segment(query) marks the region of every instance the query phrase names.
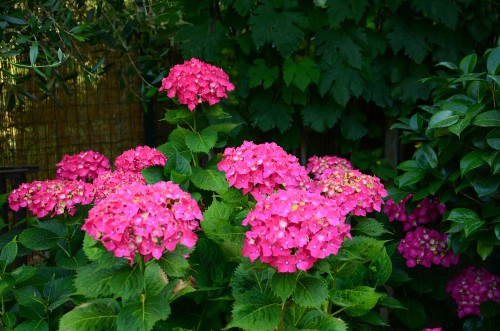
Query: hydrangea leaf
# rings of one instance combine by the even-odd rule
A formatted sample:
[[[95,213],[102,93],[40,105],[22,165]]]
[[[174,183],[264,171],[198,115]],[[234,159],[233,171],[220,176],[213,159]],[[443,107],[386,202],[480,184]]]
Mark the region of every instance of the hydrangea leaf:
[[[240,300],[236,300],[232,313],[232,320],[227,327],[238,327],[244,329],[249,329],[257,331],[262,331],[273,330],[277,327],[280,320],[281,307],[279,303],[273,301],[263,293],[255,289],[252,289],[243,294]]]
[[[326,284],[320,279],[315,277],[309,276],[298,278],[296,288],[292,295],[294,301],[300,305],[307,307],[314,307],[318,308],[324,303],[328,296],[328,290]]]
[[[190,179],[193,184],[197,187],[204,190],[213,191],[219,191],[228,189],[228,184],[224,173],[219,170],[215,167],[209,167],[205,169],[198,167],[193,167],[193,172]]]
[[[272,277],[271,281],[271,285],[273,292],[285,302],[290,295],[294,292],[297,286],[297,282],[298,274],[296,273],[275,273]]]
[[[264,59],[256,59],[253,66],[248,69],[249,81],[249,87],[252,88],[262,85],[264,89],[268,88],[278,79],[279,73],[279,68],[276,66],[268,67],[266,64]]]
[[[186,144],[191,151],[196,152],[202,152],[208,154],[215,145],[217,141],[217,132],[211,128],[207,127],[200,132],[195,132],[189,131],[186,135]]]
[[[411,329],[418,328],[423,326],[426,320],[426,315],[425,308],[421,302],[414,300],[408,300],[406,304],[406,309],[399,309],[394,312],[400,320]]]
[[[320,72],[317,68],[315,61],[309,57],[306,57],[297,62],[290,58],[286,58],[283,69],[283,76],[285,84],[288,86],[293,83],[296,86],[302,91],[305,91],[308,86],[312,83],[317,84],[320,76]]]
[[[24,246],[30,249],[35,250],[46,250],[52,248],[56,246],[59,240],[64,239],[57,234],[51,231],[41,228],[33,227],[24,230],[19,236],[19,242]]]
[[[351,231],[357,233],[359,233],[373,237],[378,237],[382,235],[382,234],[391,233],[391,232],[387,230],[381,222],[375,219],[368,218],[360,221],[353,227]]]
[[[111,330],[116,329],[116,321],[120,307],[116,300],[107,298],[91,300],[79,305],[61,317],[59,326],[61,330],[75,331],[80,330],[108,329]]]
[[[167,110],[166,112],[163,120],[169,123],[174,124],[188,124],[192,122],[193,114],[192,112],[185,108],[178,108],[180,109],[175,109]]]
[[[145,270],[144,275],[144,289],[147,296],[155,295],[159,295],[169,282],[166,273],[159,263],[155,262],[148,264]],[[169,267],[169,261],[163,261],[162,263],[166,268],[167,270],[172,271]]]
[[[79,269],[76,275],[75,281],[76,293],[83,295],[88,298],[94,298],[106,296],[113,294],[110,287],[110,281],[113,276],[114,270],[112,269],[100,269],[96,267],[100,262],[94,262]]]
[[[124,300],[138,296],[141,292],[143,288],[143,275],[140,269],[136,265],[134,269],[127,265],[119,269],[114,272],[109,282],[109,286],[115,297],[122,297]]]
[[[154,166],[142,169],[141,173],[142,175],[145,179],[147,184],[155,184],[164,180],[165,179],[164,174],[164,168],[160,166]]]
[[[386,283],[390,277],[392,272],[392,263],[390,258],[387,253],[385,246],[371,263],[368,269],[369,271],[369,277],[371,281],[371,285],[376,288]]]
[[[158,321],[166,319],[170,314],[170,306],[162,296],[153,296],[149,295],[143,298],[144,302],[135,303],[124,306],[120,311],[117,317],[117,330],[135,330],[148,331],[153,329],[154,324]]]
[[[21,323],[18,325],[16,325],[15,330],[18,331],[47,331],[49,330],[49,326],[46,320],[42,319],[32,319],[34,320],[29,320]]]
[[[8,244],[3,247],[1,252],[0,255],[0,261],[2,261],[3,267],[3,271],[5,272],[6,267],[12,263],[16,257],[17,255],[18,249],[17,240],[17,236],[14,236],[14,237]]]
[[[184,276],[189,268],[189,264],[188,260],[179,254],[174,252],[165,252],[162,256],[158,263],[161,268],[165,274],[162,280],[168,282],[168,279],[165,278],[169,276],[172,277],[180,277]]]
[[[376,304],[381,296],[381,294],[377,293],[374,288],[369,287],[365,286],[358,286],[352,289],[338,290],[334,289],[330,291],[329,296],[333,304],[340,306],[345,308],[345,312],[349,315],[354,317],[361,316],[365,314],[373,308]]]
[[[333,317],[328,315],[322,311],[318,310],[310,310],[304,314],[298,323],[296,325],[297,330],[307,330],[330,331],[347,331],[347,325],[342,319]]]
[[[260,5],[254,10],[252,15],[249,20],[252,36],[256,47],[259,48],[266,44],[270,44],[277,49],[280,54],[285,58],[290,56],[304,36],[304,32],[303,28],[307,28],[309,26],[307,18],[301,14],[297,12],[283,10],[279,12],[275,11],[271,3],[267,2]]]

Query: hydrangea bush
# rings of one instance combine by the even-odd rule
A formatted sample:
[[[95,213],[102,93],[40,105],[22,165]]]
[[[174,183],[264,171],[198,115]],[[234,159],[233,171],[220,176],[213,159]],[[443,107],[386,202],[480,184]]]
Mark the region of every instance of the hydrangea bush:
[[[393,199],[381,213],[387,190],[377,177],[359,172],[348,160],[334,156],[312,156],[305,166],[294,156],[273,142],[258,144],[248,140],[235,147],[226,147],[227,138],[238,124],[231,123],[223,101],[234,88],[224,70],[195,59],[171,68],[160,89],[186,107],[168,110],[163,119],[176,126],[165,143],[155,148],[140,146],[117,157],[113,164],[96,152],[89,151],[66,157],[58,165],[58,179],[24,184],[10,194],[8,200],[11,209],[27,208],[34,216],[1,237],[3,248],[0,255],[2,308],[2,323],[8,330],[197,330],[322,330],[326,331],[367,330],[388,325],[396,317],[411,329],[440,326],[433,320],[425,318],[412,326],[414,303],[398,296],[398,287],[410,279],[399,266],[404,259],[408,268],[451,267],[460,259],[449,247],[447,234],[421,227],[438,220],[445,208],[437,199],[423,202],[414,209],[415,217],[405,216],[407,209]],[[475,313],[485,298],[497,301],[496,277],[482,272],[480,281],[465,277],[480,294],[471,304],[462,279],[450,281],[449,290],[459,305],[458,312]],[[394,219],[411,225],[400,242],[388,229]]]

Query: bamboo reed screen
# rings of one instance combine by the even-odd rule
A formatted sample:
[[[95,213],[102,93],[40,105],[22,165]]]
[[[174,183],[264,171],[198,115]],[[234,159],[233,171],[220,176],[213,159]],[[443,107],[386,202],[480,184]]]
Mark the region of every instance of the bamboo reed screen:
[[[143,114],[139,100],[127,102],[125,94],[119,85],[118,72],[127,68],[126,59],[117,55],[109,54],[105,63],[113,63],[112,67],[93,84],[86,84],[81,74],[67,83],[73,94],[69,95],[61,89],[56,91],[60,106],[51,98],[40,100],[26,100],[25,105],[18,105],[10,112],[7,107],[8,95],[13,87],[13,80],[0,73],[0,166],[18,165],[31,165],[40,167],[37,174],[28,174],[28,181],[50,179],[55,178],[55,164],[66,154],[74,154],[90,149],[104,154],[112,161],[125,150],[144,144]],[[17,69],[0,62],[0,66],[7,71]],[[38,88],[33,84],[30,88],[33,95]]]

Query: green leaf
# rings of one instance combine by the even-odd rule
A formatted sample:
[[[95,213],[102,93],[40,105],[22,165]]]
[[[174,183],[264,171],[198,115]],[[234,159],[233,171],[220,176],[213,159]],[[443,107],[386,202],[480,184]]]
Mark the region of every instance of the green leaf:
[[[415,153],[415,159],[420,168],[425,169],[433,169],[437,168],[438,164],[438,160],[437,155],[433,149],[427,145],[422,145]]]
[[[2,324],[8,328],[12,328],[15,326],[16,322],[16,316],[14,313],[10,312],[5,312],[3,316],[2,317]]]
[[[160,263],[155,262],[148,265],[144,273],[144,286],[145,292],[148,296],[153,295],[159,295],[169,282],[164,270],[162,267],[165,265],[164,261]],[[167,264],[167,270],[169,267]]]
[[[14,236],[14,237],[9,243],[4,246],[0,254],[0,261],[4,262],[3,267],[3,272],[5,272],[6,268],[14,261],[17,255],[18,251],[17,240],[17,236]]]
[[[368,268],[371,282],[371,285],[376,288],[386,283],[389,279],[391,275],[392,271],[392,263],[390,258],[387,253],[385,246],[378,255],[373,259]]]
[[[448,110],[441,110],[436,113],[430,118],[428,127],[429,129],[436,128],[443,128],[448,127],[458,122],[460,118],[458,114],[457,116],[454,111]]]
[[[281,298],[283,303],[287,300],[290,295],[294,292],[297,286],[297,281],[298,275],[295,273],[276,273],[272,276],[271,283],[271,287],[273,291],[277,296]]]
[[[300,62],[295,62],[290,58],[286,58],[283,69],[283,78],[286,85],[288,86],[293,83],[296,87],[297,86],[300,90],[305,91],[308,86],[312,83],[317,84],[320,77],[320,73],[314,60],[308,57],[303,57]]]
[[[426,313],[423,304],[418,301],[414,300],[408,300],[406,306],[407,309],[403,310],[404,309],[399,309],[395,311],[396,316],[407,326],[412,329],[424,327],[423,326],[426,320]]]
[[[25,307],[35,316],[45,316],[47,309],[47,302],[42,297],[38,289],[33,287],[29,286],[19,289],[13,289],[12,292],[14,295],[16,302],[21,306]]]
[[[253,289],[241,295],[241,299],[237,299],[232,311],[232,320],[226,328],[230,328],[237,327],[254,331],[264,331],[273,330],[277,327],[280,320],[281,307],[279,303],[274,302],[263,293],[257,290]]]
[[[472,73],[477,63],[477,55],[475,54],[469,54],[460,61],[459,66],[459,67],[464,74],[467,74]]]
[[[425,172],[422,170],[418,171],[407,172],[395,178],[395,181],[400,188],[403,187],[407,186],[412,185],[421,181],[425,176]]]
[[[96,299],[87,301],[77,306],[61,317],[59,327],[60,330],[70,331],[91,330],[112,330],[116,329],[116,320],[120,310],[120,306],[115,299],[104,298],[102,299]]]
[[[390,233],[384,226],[380,221],[373,219],[368,218],[360,221],[351,229],[351,232],[359,233],[374,237],[378,237],[386,233]]]
[[[433,21],[437,21],[442,23],[450,29],[454,30],[459,20],[460,9],[455,3],[445,0],[437,0],[433,1],[416,1],[412,2],[412,6],[415,6],[415,8],[422,11],[425,17],[429,18]]]
[[[117,330],[136,330],[147,331],[152,330],[156,322],[167,318],[170,314],[170,308],[169,304],[165,298],[160,296],[149,296],[142,297],[143,302],[126,305],[120,311],[117,318]]]
[[[209,167],[205,169],[198,167],[193,167],[193,172],[191,178],[192,183],[197,187],[204,190],[213,191],[218,191],[227,190],[229,187],[224,173],[219,170],[215,167]]]
[[[332,103],[325,105],[321,105],[312,103],[314,104],[309,104],[302,108],[301,113],[304,124],[312,129],[317,132],[323,132],[334,127],[340,117],[342,113],[342,109],[336,104]]]
[[[390,45],[395,55],[397,53],[402,49],[404,49],[404,53],[416,63],[422,63],[430,49],[429,45],[426,39],[428,37],[423,26],[416,24],[412,24],[401,17],[395,17],[388,19],[383,28],[387,27],[388,31],[387,36]]]
[[[297,283],[295,290],[292,295],[295,302],[300,305],[306,307],[314,307],[318,308],[324,303],[328,296],[328,290],[325,283],[321,279],[314,277],[308,276],[298,278]]]
[[[486,163],[482,157],[482,156],[484,152],[483,150],[477,150],[470,152],[463,157],[460,161],[460,170],[462,177],[466,175],[468,172],[481,166]]]
[[[191,123],[191,122],[193,118],[193,112],[192,112],[185,108],[178,108],[180,109],[175,109],[167,110],[166,112],[163,120],[169,122],[167,123],[176,124],[184,124]]]
[[[22,25],[28,24],[25,20],[21,19],[20,18],[7,15],[1,15],[0,18],[0,20],[2,20],[13,24]]]
[[[196,152],[201,152],[209,154],[211,149],[214,147],[217,141],[217,132],[211,128],[207,127],[200,132],[195,132],[189,131],[186,135],[186,144],[191,151]]]
[[[295,325],[296,327],[291,326],[289,330],[320,331],[347,331],[348,329],[346,323],[341,319],[330,316],[319,310],[311,310],[306,312]],[[285,327],[285,331],[289,329]]]
[[[109,280],[109,287],[115,298],[116,297],[120,297],[125,300],[131,298],[138,297],[143,289],[143,274],[137,265],[133,269],[129,265],[125,265],[119,269],[115,270]]]
[[[381,296],[381,294],[375,292],[375,289],[365,286],[358,286],[352,289],[338,290],[334,289],[330,291],[329,296],[332,303],[338,306],[345,308],[345,312],[349,315],[354,317],[363,315],[370,311],[376,304]]]
[[[342,134],[346,139],[355,141],[360,139],[365,136],[369,132],[365,124],[366,122],[366,116],[361,112],[352,112],[348,114],[346,113],[343,114],[341,122],[341,130]]]
[[[292,106],[286,104],[281,101],[274,102],[274,94],[266,91],[266,93],[256,93],[250,102],[249,108],[252,118],[252,126],[256,127],[265,132],[277,127],[282,133],[289,129],[292,122],[292,118],[291,114],[293,110]]]
[[[178,152],[174,152],[176,153],[170,156],[169,156],[165,165],[164,170],[166,172],[169,170],[174,171],[180,174],[191,175],[192,171],[191,166],[188,160]]]
[[[481,240],[480,239],[477,243],[477,252],[483,261],[487,259],[491,254],[493,251],[493,245],[490,245],[486,243]]]
[[[383,326],[387,326],[390,325],[386,323],[384,319],[380,316],[380,314],[374,311],[369,311],[367,314],[360,316],[359,315],[359,319],[366,323],[373,325]]]
[[[147,184],[155,184],[164,180],[165,180],[164,173],[164,168],[160,166],[153,166],[148,168],[142,169],[141,173],[142,175],[145,179]]]
[[[341,107],[345,107],[352,96],[356,97],[361,95],[366,87],[360,70],[350,67],[340,60],[337,59],[330,64],[323,63],[325,64],[320,68],[322,73],[318,87],[321,96],[325,96],[328,92]]]
[[[164,278],[168,276],[173,277],[181,277],[185,275],[189,268],[189,261],[185,258],[179,254],[174,252],[165,252],[162,256],[158,263],[161,268],[166,274]],[[204,219],[203,223],[206,221]]]
[[[393,309],[406,309],[406,307],[397,299],[393,297],[387,296],[383,296],[380,300],[379,302],[382,306],[387,307]]]
[[[465,208],[454,208],[448,215],[445,219],[454,222],[464,224],[464,231],[467,238],[471,233],[472,233],[483,225],[486,221],[481,220],[477,214],[473,211],[469,209]]]
[[[264,59],[259,58],[254,61],[254,65],[248,69],[249,81],[249,87],[252,88],[262,85],[264,89],[268,88],[278,79],[279,75],[279,70],[278,66],[274,66],[270,67],[267,66]]]
[[[332,27],[336,27],[347,19],[353,19],[356,23],[362,18],[368,4],[365,0],[355,0],[347,2],[340,0],[332,0],[328,2],[327,10],[329,23]]]
[[[52,311],[53,310],[61,306],[65,303],[71,300],[71,296],[74,292],[73,283],[73,277],[65,277],[57,278],[56,279],[54,275],[50,280],[45,286],[43,292],[44,297],[49,301],[48,309]]]
[[[22,265],[11,272],[11,276],[14,278],[14,282],[15,284],[24,282],[28,280],[36,274],[36,268],[31,266]]]
[[[26,321],[20,324],[15,327],[15,331],[49,331],[49,326],[46,320],[44,319],[34,319],[32,320]]]
[[[482,197],[493,193],[496,192],[500,184],[500,182],[498,176],[492,175],[493,176],[487,175],[480,175],[475,178],[473,186],[479,197]]]
[[[354,260],[360,260],[363,262],[370,260],[374,260],[380,253],[384,247],[384,242],[373,238],[362,236],[356,236],[351,240],[345,240],[342,245],[338,253],[337,258],[343,261]]]
[[[498,128],[496,128],[492,130],[487,134],[486,139],[487,144],[492,148],[496,150],[500,150],[500,129]]]
[[[59,235],[51,231],[41,228],[33,227],[24,230],[19,236],[19,242],[24,246],[30,249],[35,250],[46,250],[52,248],[56,246],[58,241],[62,239]]]
[[[304,31],[300,29],[308,26],[308,19],[300,13],[286,10],[279,12],[275,11],[271,3],[266,2],[261,4],[253,11],[252,15],[248,21],[250,25],[250,29],[255,45],[257,49],[261,48],[264,44],[270,44],[276,48],[282,57],[286,58],[296,49],[299,43],[304,37]]]
[[[492,50],[488,56],[486,65],[488,73],[491,75],[496,75],[500,70],[499,71],[500,65],[500,47],[497,47]]]
[[[78,270],[75,279],[74,283],[76,288],[76,293],[83,295],[88,298],[94,298],[108,296],[113,294],[110,287],[110,282],[112,278],[114,273],[114,269],[98,269],[98,262],[94,262],[90,264],[85,266],[84,266]]]
[[[35,63],[39,53],[38,48],[38,42],[35,41],[32,45],[31,45],[29,53],[30,61],[30,63],[33,67]]]
[[[498,110],[490,110],[480,114],[475,117],[472,123],[475,125],[483,127],[500,127],[500,111]]]

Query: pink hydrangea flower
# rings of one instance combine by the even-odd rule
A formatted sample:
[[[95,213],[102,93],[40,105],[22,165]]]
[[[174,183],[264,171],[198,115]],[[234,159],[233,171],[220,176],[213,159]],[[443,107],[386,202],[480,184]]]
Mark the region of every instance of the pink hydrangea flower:
[[[355,215],[360,216],[365,216],[367,212],[380,211],[383,202],[382,198],[387,196],[387,192],[377,177],[364,174],[357,170],[353,169],[344,169],[338,168],[336,169],[326,169],[319,179],[317,185],[320,192],[324,195],[336,201],[340,208],[341,212],[345,215],[351,212]]]
[[[23,183],[16,189],[11,192],[8,198],[10,208],[16,211],[25,207],[37,217],[40,218],[44,217],[51,213],[51,217],[67,213],[72,216],[75,212],[78,204],[84,205],[89,204],[93,201],[93,188],[92,184],[79,181],[51,180],[49,181],[35,181],[31,183]]]
[[[94,180],[94,202],[96,203],[108,196],[109,194],[114,192],[132,183],[146,184],[144,177],[140,173],[134,172],[109,172],[101,175]]]
[[[258,258],[263,262],[277,268],[278,272],[294,272],[298,269],[305,271],[311,268],[316,261],[337,253],[345,237],[351,238],[350,233],[350,225],[345,223],[345,217],[339,212],[335,202],[318,194],[299,189],[291,189],[287,190],[280,190],[257,203],[255,209],[251,210],[243,221],[242,225],[250,225],[250,231],[246,232],[242,254],[253,262]]]
[[[153,166],[164,166],[168,158],[162,154],[158,149],[145,146],[139,146],[134,149],[131,149],[124,152],[115,159],[114,165],[117,172],[133,172],[140,173],[144,169]]]
[[[233,186],[242,190],[244,194],[250,193],[254,196],[256,200],[261,200],[266,196],[281,188],[305,188],[303,189],[311,188],[313,184],[312,180],[308,176],[305,167],[301,166],[297,158],[287,153],[279,146],[275,143],[254,144],[253,142],[245,141],[240,147],[234,148],[226,148],[223,155],[223,159],[218,163],[218,169],[224,171],[230,186]]]
[[[233,84],[229,82],[229,78],[225,72],[220,68],[203,62],[194,58],[189,61],[186,61],[182,64],[176,65],[170,69],[169,75],[162,80],[162,85],[158,91],[166,90],[168,98],[174,98],[177,94],[180,104],[186,104],[192,112],[198,104],[206,101],[211,105],[218,103],[221,98],[227,98],[227,91],[231,91],[235,88]]]
[[[436,328],[434,328],[430,329],[432,328],[427,328],[422,331],[442,331],[442,328],[440,327]]]
[[[428,229],[421,227],[417,227],[415,230],[407,232],[404,239],[401,240],[398,246],[398,250],[406,260],[407,267],[413,268],[418,264],[429,267],[433,264],[448,267],[452,264],[457,264],[459,259],[448,246],[447,241],[447,235],[436,230]]]
[[[309,158],[307,166],[307,171],[313,175],[315,179],[319,179],[324,172],[328,169],[334,169],[349,170],[353,168],[350,162],[346,159],[340,157],[334,156],[324,156],[322,157],[314,156]]]
[[[402,200],[396,205],[392,198],[387,201],[384,206],[384,213],[387,214],[390,222],[395,221],[399,221],[404,223],[404,230],[407,231],[420,225],[435,222],[440,216],[444,214],[446,207],[445,205],[441,203],[437,197],[432,199],[426,197],[417,204],[409,215],[406,211],[406,203],[414,194],[410,194]]]
[[[480,316],[480,304],[485,301],[490,300],[497,302],[500,302],[500,277],[490,273],[487,269],[474,266],[470,266],[464,270],[455,278],[448,283],[446,291],[450,293],[458,306],[458,317],[461,318],[467,315],[475,315]]]
[[[191,249],[195,244],[198,238],[193,231],[200,228],[197,220],[202,220],[202,214],[195,200],[186,192],[182,191],[178,185],[171,182],[160,182],[153,185],[144,185],[137,183],[132,183],[109,195],[98,203],[91,209],[82,229],[95,239],[101,241],[106,249],[113,252],[115,256],[127,259],[132,264],[136,255],[143,255],[145,262],[152,258],[160,259],[165,250],[173,251],[179,243]]]
[[[56,179],[63,180],[76,180],[91,181],[100,175],[111,171],[109,159],[100,153],[89,150],[87,151],[83,151],[75,155],[70,155],[66,154],[60,162],[56,164]]]

